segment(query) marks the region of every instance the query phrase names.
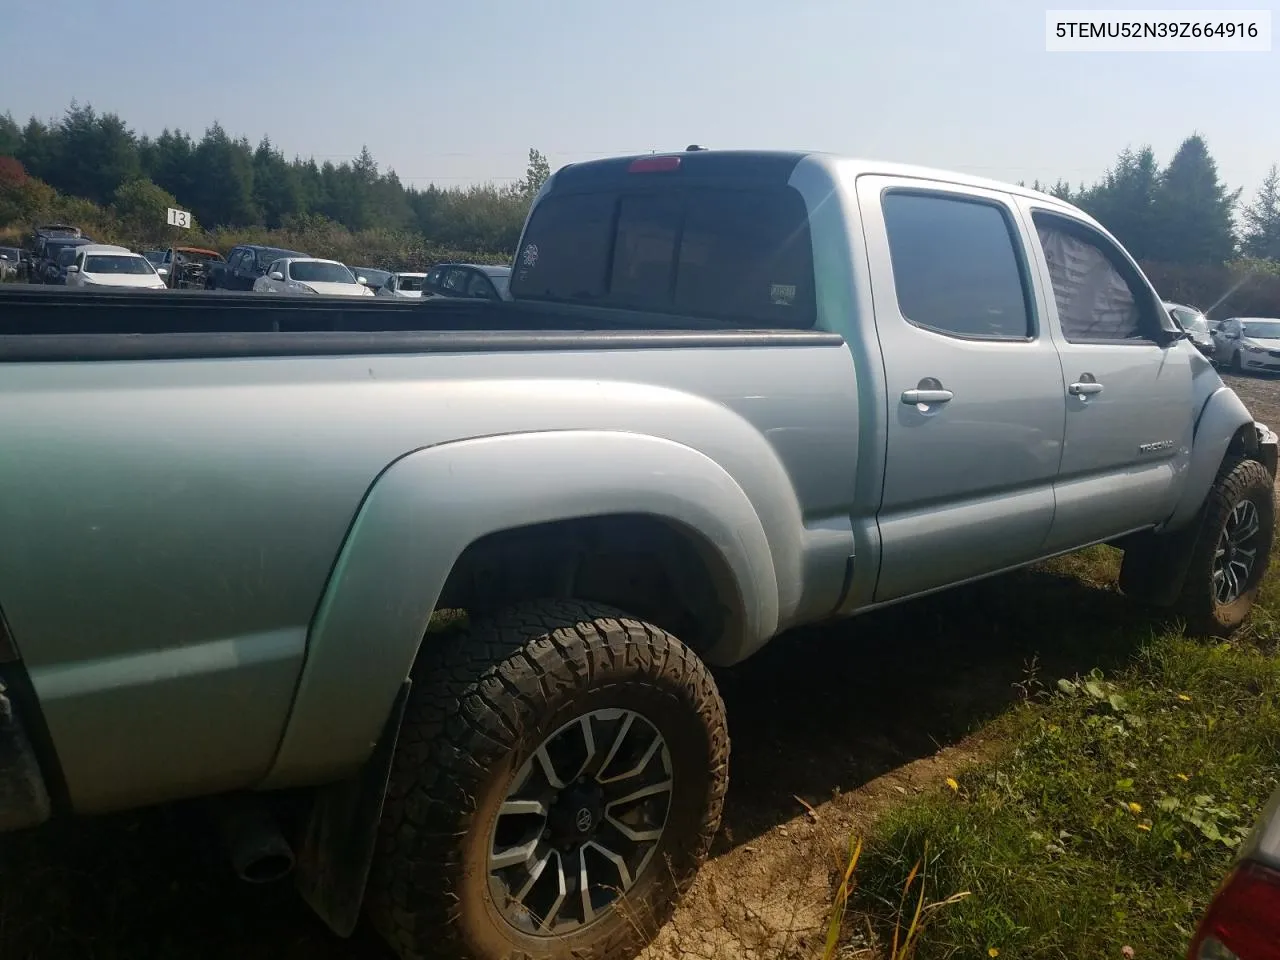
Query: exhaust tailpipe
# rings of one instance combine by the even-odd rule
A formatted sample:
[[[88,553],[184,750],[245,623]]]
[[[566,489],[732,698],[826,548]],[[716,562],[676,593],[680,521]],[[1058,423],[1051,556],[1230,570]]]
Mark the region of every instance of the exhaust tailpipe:
[[[283,836],[272,815],[260,798],[244,795],[222,798],[215,806],[215,815],[223,842],[236,875],[245,882],[258,884],[272,882],[283,878],[292,871],[295,861],[293,850]]]

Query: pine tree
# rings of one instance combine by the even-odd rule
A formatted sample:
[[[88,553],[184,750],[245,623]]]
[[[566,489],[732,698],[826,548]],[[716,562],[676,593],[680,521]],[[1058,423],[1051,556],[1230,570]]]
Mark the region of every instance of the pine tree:
[[[1161,177],[1154,204],[1155,220],[1159,227],[1151,257],[1169,263],[1215,265],[1225,262],[1235,255],[1236,243],[1234,234],[1233,211],[1241,190],[1230,191],[1219,180],[1216,165],[1210,154],[1205,139],[1197,134],[1185,139]]]
[[[1280,260],[1280,169],[1273,163],[1253,202],[1242,211],[1244,228],[1241,246],[1244,253],[1248,256],[1261,259]]]

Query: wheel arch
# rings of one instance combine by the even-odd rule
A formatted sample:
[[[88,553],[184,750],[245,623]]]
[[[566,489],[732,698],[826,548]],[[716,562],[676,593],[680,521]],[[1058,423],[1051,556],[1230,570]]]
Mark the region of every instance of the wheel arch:
[[[1195,424],[1191,453],[1181,495],[1172,514],[1162,527],[1162,532],[1176,530],[1195,520],[1222,465],[1228,456],[1253,456],[1257,454],[1258,440],[1253,418],[1234,390],[1222,385],[1208,397]]]
[[[599,531],[620,523],[677,545],[682,562],[699,561],[723,621],[698,644],[710,662],[734,663],[776,632],[779,620],[779,590],[770,546],[759,516],[743,490],[719,464],[688,446],[651,436],[605,431],[558,431],[494,436],[460,441],[411,452],[387,468],[369,491],[348,534],[309,630],[306,657],[292,709],[273,768],[258,786],[268,789],[320,783],[349,775],[368,757],[417,654],[433,611],[444,601],[477,595],[467,584],[478,556],[494,556],[493,545],[508,546],[530,533]]]

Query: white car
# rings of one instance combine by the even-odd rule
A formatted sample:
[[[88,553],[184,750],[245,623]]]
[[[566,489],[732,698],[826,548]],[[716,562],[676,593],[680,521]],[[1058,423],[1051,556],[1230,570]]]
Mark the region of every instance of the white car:
[[[1227,365],[1234,372],[1239,373],[1250,370],[1270,372],[1280,371],[1280,318],[1236,318],[1226,319],[1214,334],[1216,360]]]
[[[313,258],[282,258],[271,263],[266,273],[254,282],[252,290],[259,293],[314,294],[335,296],[373,297],[374,293],[365,284],[365,278],[354,275],[348,267],[337,261]]]
[[[91,244],[78,247],[73,262],[66,267],[66,283],[68,287],[94,290],[119,289],[148,289],[163,290],[167,288],[162,277],[148,259],[121,246],[96,244]]]
[[[421,299],[423,295],[424,282],[426,277],[425,273],[402,272],[391,274],[377,292],[376,296],[405,299]]]

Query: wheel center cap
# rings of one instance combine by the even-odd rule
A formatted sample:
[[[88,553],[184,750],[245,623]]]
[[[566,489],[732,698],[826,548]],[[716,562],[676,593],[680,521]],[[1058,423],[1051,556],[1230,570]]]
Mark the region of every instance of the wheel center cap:
[[[549,811],[547,824],[552,842],[560,846],[573,846],[584,842],[592,836],[603,817],[603,801],[601,788],[595,783],[574,784],[561,793],[553,803]]]

